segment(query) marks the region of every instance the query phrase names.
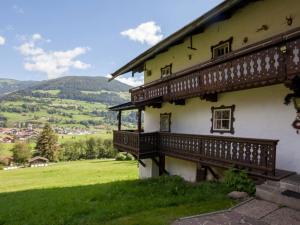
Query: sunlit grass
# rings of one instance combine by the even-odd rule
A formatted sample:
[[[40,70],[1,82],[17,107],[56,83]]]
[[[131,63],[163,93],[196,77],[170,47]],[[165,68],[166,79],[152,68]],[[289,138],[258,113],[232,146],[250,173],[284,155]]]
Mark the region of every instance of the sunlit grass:
[[[85,161],[65,163],[61,163],[44,168],[31,168],[12,171],[0,171],[0,224],[45,225],[53,224],[58,225],[68,224],[87,225],[103,224],[108,225],[162,225],[169,224],[179,217],[223,209],[232,206],[233,202],[225,196],[227,191],[223,184],[211,183],[205,183],[198,185],[188,183],[177,177],[162,177],[154,179],[142,180],[137,180],[137,162],[133,161],[127,162],[121,162],[109,160],[95,160],[93,161]]]

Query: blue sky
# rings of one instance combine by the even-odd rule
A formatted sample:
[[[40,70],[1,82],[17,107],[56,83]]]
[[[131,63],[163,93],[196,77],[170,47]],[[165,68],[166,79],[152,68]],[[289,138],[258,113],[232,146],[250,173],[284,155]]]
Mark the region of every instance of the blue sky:
[[[106,76],[120,67],[136,56],[150,47],[158,41],[174,32],[221,2],[222,0],[154,0],[149,1],[143,0],[63,0],[1,0],[0,15],[0,78],[10,78],[22,80],[44,80],[69,75]],[[127,76],[126,82],[137,82]]]

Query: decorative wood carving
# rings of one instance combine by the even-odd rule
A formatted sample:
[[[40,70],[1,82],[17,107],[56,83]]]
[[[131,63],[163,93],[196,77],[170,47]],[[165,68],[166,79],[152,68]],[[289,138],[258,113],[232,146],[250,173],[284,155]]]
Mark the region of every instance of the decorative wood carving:
[[[259,174],[267,174],[274,175],[275,169],[277,140],[254,139],[250,138],[220,136],[210,135],[199,135],[181,134],[161,132],[147,133],[141,133],[125,131],[114,131],[114,137],[113,142],[115,147],[119,150],[129,152],[134,155],[139,159],[156,157],[163,154],[199,163],[204,166],[214,166],[228,168],[233,166],[237,166],[240,168],[245,168],[254,173]],[[128,143],[124,145],[123,140],[124,135],[128,135]]]
[[[294,18],[291,14],[290,16],[286,16],[286,24],[289,26],[291,26],[293,22]]]
[[[269,28],[269,26],[265,24],[264,23],[261,27],[256,30],[256,32],[265,31],[267,31]]]
[[[197,66],[198,69],[191,70],[179,75],[173,74],[172,76],[156,81],[151,84],[136,88],[131,91],[133,103],[137,104],[158,97],[162,97],[164,101],[173,101],[179,99],[184,99],[199,96],[203,96],[206,94],[219,93],[265,86],[286,82],[289,83],[300,73],[300,37],[286,42],[286,52],[281,52],[282,43],[262,48],[251,46],[252,50],[248,52],[244,50],[241,56],[229,57],[217,61],[201,64]],[[237,51],[234,55],[240,55]]]

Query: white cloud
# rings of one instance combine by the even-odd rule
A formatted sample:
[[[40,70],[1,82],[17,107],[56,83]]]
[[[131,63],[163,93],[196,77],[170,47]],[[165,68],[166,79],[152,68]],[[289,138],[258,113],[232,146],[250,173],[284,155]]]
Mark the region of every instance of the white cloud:
[[[4,37],[2,36],[0,36],[0,46],[5,44],[5,40],[6,41]]]
[[[154,45],[160,41],[162,40],[163,36],[161,33],[161,28],[153,21],[148,21],[150,22],[146,22],[139,25],[135,28],[129,29],[122,32],[121,33],[122,36],[126,36],[127,37],[131,40],[139,42],[143,44],[145,43],[149,45]]]
[[[12,6],[12,9],[18,14],[24,14],[24,12],[23,8],[22,8],[19,6],[15,4]]]
[[[117,80],[128,85],[135,87],[142,85],[143,85],[144,81],[143,76],[128,77],[122,76],[120,76],[114,79]],[[113,77],[109,74],[105,76],[108,78],[110,78]]]
[[[57,78],[66,74],[71,68],[83,70],[89,68],[91,64],[88,64],[76,59],[76,58],[85,53],[90,49],[87,47],[77,47],[71,50],[63,51],[48,51],[40,47],[37,47],[37,43],[42,42],[49,42],[49,39],[45,39],[39,34],[34,34],[29,38],[25,38],[23,41],[24,43],[20,45],[17,49],[25,58],[24,68],[29,71],[34,71],[39,72],[46,73],[49,79]]]

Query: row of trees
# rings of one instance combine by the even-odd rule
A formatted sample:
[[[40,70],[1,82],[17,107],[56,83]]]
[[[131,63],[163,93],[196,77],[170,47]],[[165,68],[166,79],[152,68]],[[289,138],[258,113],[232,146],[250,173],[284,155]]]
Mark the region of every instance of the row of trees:
[[[35,150],[33,152],[31,147],[28,143],[22,142],[16,143],[12,149],[13,157],[14,161],[18,163],[24,164],[33,156],[41,156],[46,158],[53,162],[58,161],[69,161],[86,159],[112,158],[116,157],[117,153],[113,146],[112,140],[108,139],[94,138],[92,137],[85,140],[73,141],[68,141],[60,145],[58,143],[58,137],[52,129],[50,125],[46,124],[43,130],[40,134],[37,140]]]
[[[117,152],[113,147],[112,140],[106,139],[104,140],[100,138],[94,138],[92,137],[86,140],[72,141],[65,142],[65,143],[61,145],[59,157],[60,162],[61,161],[69,161],[85,159],[92,159],[109,158],[113,158],[116,156]]]

